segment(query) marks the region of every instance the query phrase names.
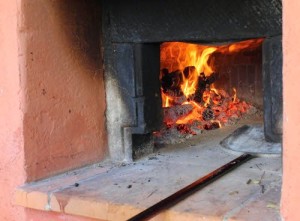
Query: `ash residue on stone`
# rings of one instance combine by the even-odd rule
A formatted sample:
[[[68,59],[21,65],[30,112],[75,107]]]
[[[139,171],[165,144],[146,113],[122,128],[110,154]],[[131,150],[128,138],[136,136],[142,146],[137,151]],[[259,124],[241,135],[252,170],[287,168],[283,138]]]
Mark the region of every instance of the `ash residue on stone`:
[[[230,135],[220,142],[221,146],[229,150],[239,152],[255,154],[268,155],[280,155],[282,150],[281,143],[276,143],[266,142],[264,134],[264,129],[262,125],[253,125],[249,126],[245,125],[236,130]]]
[[[158,160],[158,158],[156,157],[150,157],[147,159],[152,160]]]
[[[175,124],[174,126],[168,128],[168,127],[163,128],[161,131],[155,133],[154,136],[154,143],[157,144],[171,144],[182,143],[186,141],[188,139],[195,135],[201,134],[202,131],[196,127],[190,127],[191,130],[193,130],[194,134],[188,133],[182,133]]]

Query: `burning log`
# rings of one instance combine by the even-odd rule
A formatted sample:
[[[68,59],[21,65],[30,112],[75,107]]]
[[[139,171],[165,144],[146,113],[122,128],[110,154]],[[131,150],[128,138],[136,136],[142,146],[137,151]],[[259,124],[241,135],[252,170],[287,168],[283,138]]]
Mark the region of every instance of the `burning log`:
[[[179,70],[169,73],[168,69],[162,69],[161,74],[161,84],[164,92],[172,96],[178,96],[182,95],[182,94],[180,86],[182,82],[182,72],[179,71]]]
[[[193,107],[191,104],[188,104],[184,105],[179,105],[163,108],[164,114],[164,122],[168,123],[169,124],[175,124],[176,122],[179,118],[189,114],[193,109]]]
[[[184,68],[183,73],[185,78],[187,78],[192,75],[196,73],[196,71],[197,71],[195,66],[188,66]]]
[[[173,103],[176,105],[181,105],[188,100],[187,99],[185,96],[180,96],[178,97],[173,97]]]
[[[195,97],[194,100],[199,103],[200,103],[204,100],[202,100],[203,94],[207,89],[208,88],[210,88],[210,85],[216,81],[218,77],[218,74],[214,73],[213,73],[209,76],[208,77],[202,72],[198,78],[198,85],[195,93]]]

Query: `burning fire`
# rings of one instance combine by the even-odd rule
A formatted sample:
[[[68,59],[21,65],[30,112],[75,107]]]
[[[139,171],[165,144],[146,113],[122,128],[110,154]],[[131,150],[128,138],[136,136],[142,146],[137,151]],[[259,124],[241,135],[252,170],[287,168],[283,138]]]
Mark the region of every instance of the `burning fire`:
[[[230,117],[238,118],[249,109],[250,105],[244,101],[240,101],[237,96],[237,92],[236,88],[232,88],[231,96],[221,88],[215,88],[214,83],[218,77],[214,65],[214,60],[212,55],[215,53],[229,54],[238,52],[245,49],[254,48],[262,44],[263,39],[254,39],[232,44],[219,46],[208,46],[195,44],[191,44],[179,42],[171,42],[163,43],[161,47],[161,71],[160,78],[162,86],[161,90],[162,102],[162,106],[166,109],[164,122],[168,125],[180,126],[180,131],[193,133],[191,129],[187,129],[187,126],[191,126],[195,125],[201,129],[208,129],[221,128],[223,124],[227,122]],[[173,114],[172,117],[168,116],[169,109]],[[171,109],[177,109],[172,112]]]

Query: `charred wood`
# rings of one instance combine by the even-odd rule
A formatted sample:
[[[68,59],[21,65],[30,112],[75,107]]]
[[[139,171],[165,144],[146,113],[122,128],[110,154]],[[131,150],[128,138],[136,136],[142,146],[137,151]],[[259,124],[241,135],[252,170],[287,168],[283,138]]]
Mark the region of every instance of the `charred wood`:
[[[195,67],[196,66],[188,66],[184,68],[183,73],[186,79],[187,78],[192,74],[195,74],[196,70],[197,71]]]
[[[180,86],[182,82],[182,72],[181,72],[178,70],[169,73],[168,69],[163,69],[161,72],[161,82],[162,88],[164,93],[172,94],[174,96],[178,96],[182,94]]]
[[[188,114],[193,110],[193,106],[189,104],[185,105],[179,105],[168,107],[163,108],[164,116],[164,121],[168,123],[175,123],[179,118],[184,116]]]
[[[198,78],[198,85],[195,94],[194,100],[199,103],[201,103],[203,101],[202,96],[203,98],[203,94],[207,89],[209,90],[211,84],[215,82],[217,80],[218,74],[214,73],[213,73],[209,76],[207,76],[202,72]]]

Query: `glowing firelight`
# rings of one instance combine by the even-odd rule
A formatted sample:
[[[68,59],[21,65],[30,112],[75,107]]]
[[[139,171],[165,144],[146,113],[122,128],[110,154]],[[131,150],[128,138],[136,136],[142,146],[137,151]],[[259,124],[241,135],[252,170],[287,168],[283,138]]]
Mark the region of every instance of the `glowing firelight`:
[[[238,52],[245,49],[254,48],[262,44],[263,39],[254,39],[227,45],[217,46],[210,46],[195,44],[191,44],[180,42],[166,42],[161,45],[161,69],[167,70],[167,74],[173,74],[173,81],[168,82],[174,93],[170,93],[165,89],[161,88],[162,104],[164,108],[180,105],[188,105],[193,107],[188,114],[181,116],[176,120],[176,124],[189,124],[194,121],[204,121],[215,125],[217,124],[219,129],[222,127],[222,123],[225,123],[230,116],[237,115],[246,111],[249,106],[246,102],[240,102],[237,96],[237,91],[234,87],[232,98],[222,89],[215,88],[214,84],[210,82],[204,90],[200,93],[202,97],[198,101],[195,97],[199,88],[199,79],[207,79],[215,73],[215,69],[213,59],[211,59],[212,55],[215,53],[229,54]],[[165,73],[161,73],[160,80],[162,78]]]
[[[234,91],[233,97],[233,101],[231,102],[236,103],[237,99],[237,93],[236,88],[233,88],[233,93]]]
[[[173,99],[172,100],[171,96],[166,95],[161,89],[162,103],[162,107],[170,107],[171,106],[170,103]]]

